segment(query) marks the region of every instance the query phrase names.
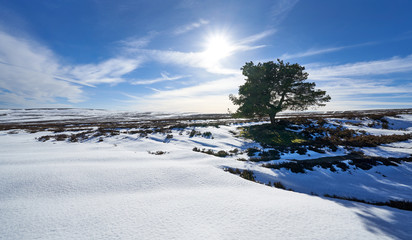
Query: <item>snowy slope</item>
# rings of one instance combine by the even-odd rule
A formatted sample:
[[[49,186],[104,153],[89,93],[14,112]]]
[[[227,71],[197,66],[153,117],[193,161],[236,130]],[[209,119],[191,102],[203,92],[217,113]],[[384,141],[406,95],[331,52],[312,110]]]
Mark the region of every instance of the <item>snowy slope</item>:
[[[125,134],[105,138],[103,142],[93,140],[80,143],[58,142],[54,141],[40,142],[34,139],[50,133],[40,132],[32,134],[21,131],[17,134],[9,134],[5,131],[0,132],[0,234],[0,239],[408,239],[412,234],[412,212],[304,194],[314,185],[314,189],[322,193],[342,181],[348,181],[348,173],[333,173],[323,170],[307,174],[293,174],[286,170],[274,171],[246,162],[236,161],[240,156],[221,158],[192,151],[194,147],[217,150],[246,149],[257,144],[233,136],[229,131],[236,131],[236,125],[195,129],[202,132],[211,131],[213,138],[189,137],[188,131],[172,130],[173,138],[165,142],[166,134],[151,134],[147,138]],[[356,172],[352,184],[365,180],[365,185],[382,175],[372,173],[378,171],[392,180],[377,187],[387,186],[385,194],[411,199],[411,165],[406,165],[402,168],[378,168],[368,171]],[[298,192],[286,191],[251,182],[221,170],[225,166],[253,169],[259,180],[279,178],[286,186]],[[355,188],[349,185],[340,189],[338,194]],[[148,151],[167,151],[162,155],[149,154]],[[372,198],[380,199],[383,194],[367,194]]]

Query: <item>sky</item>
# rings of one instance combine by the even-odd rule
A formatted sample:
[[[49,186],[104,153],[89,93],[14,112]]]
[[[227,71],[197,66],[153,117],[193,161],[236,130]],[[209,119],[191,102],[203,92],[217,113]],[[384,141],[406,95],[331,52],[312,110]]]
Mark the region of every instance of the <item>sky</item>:
[[[412,108],[412,0],[310,0],[215,0],[206,1],[196,0],[53,0],[0,0],[0,108],[84,108],[140,111],[222,113],[236,110],[228,98],[228,94],[236,94],[244,79],[240,69],[246,62],[262,62],[282,60],[303,65],[309,74],[308,81],[315,82],[318,88],[325,90],[333,98],[326,106],[317,110],[341,110],[399,108]]]

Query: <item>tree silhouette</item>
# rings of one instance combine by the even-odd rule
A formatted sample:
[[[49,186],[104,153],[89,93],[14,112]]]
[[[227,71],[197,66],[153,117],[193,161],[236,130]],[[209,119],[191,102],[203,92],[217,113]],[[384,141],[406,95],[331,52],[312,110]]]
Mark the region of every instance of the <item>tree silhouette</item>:
[[[275,125],[275,117],[277,113],[286,110],[307,110],[309,107],[324,106],[324,102],[329,102],[331,98],[326,92],[315,88],[316,84],[313,82],[304,82],[308,77],[308,73],[303,71],[306,68],[296,63],[292,64],[288,63],[284,64],[282,60],[277,59],[277,63],[271,61],[263,63],[259,63],[256,65],[252,62],[246,63],[241,69],[244,76],[246,76],[246,83],[240,86],[238,96],[230,95],[229,98],[235,105],[239,105],[236,114],[240,116],[248,117],[252,117],[256,116],[260,117],[269,116],[272,125]]]

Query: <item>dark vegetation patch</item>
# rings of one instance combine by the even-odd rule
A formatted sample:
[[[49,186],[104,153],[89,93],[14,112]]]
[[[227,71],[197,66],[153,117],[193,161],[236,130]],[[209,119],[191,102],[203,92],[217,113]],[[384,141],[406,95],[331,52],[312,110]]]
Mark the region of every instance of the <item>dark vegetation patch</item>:
[[[278,182],[274,182],[273,185],[274,187],[286,190],[286,188],[279,180]]]
[[[268,150],[264,151],[259,151],[257,152],[257,156],[253,155],[249,155],[249,153],[248,152],[248,156],[250,156],[249,161],[256,162],[268,161],[280,159],[280,152],[276,150]]]
[[[366,156],[361,153],[357,152],[353,152],[349,154],[344,156],[325,157],[316,159],[295,161],[271,164],[264,164],[261,166],[274,169],[280,169],[284,168],[289,170],[294,173],[305,173],[307,169],[312,172],[314,167],[319,167],[330,170],[333,172],[339,168],[343,171],[346,171],[351,166],[364,170],[368,170],[375,166],[381,165],[390,166],[398,166],[402,162],[412,162],[412,157],[406,158],[390,158],[374,157]],[[345,160],[350,160],[348,161],[349,167],[345,162],[341,162]]]
[[[281,154],[285,154],[296,153],[300,155],[306,155],[308,150],[323,154],[327,151],[336,152],[340,146],[350,151],[357,147],[376,147],[385,144],[404,141],[412,138],[412,134],[377,135],[371,135],[364,131],[358,131],[346,128],[337,124],[327,122],[324,118],[318,117],[296,117],[278,120],[276,127],[269,124],[256,125],[248,127],[243,127],[241,131],[241,136],[256,141],[264,148],[271,148],[270,153],[257,148],[249,149],[247,151],[250,160],[255,162],[276,160],[279,159]],[[396,116],[397,112],[387,112],[380,114],[375,113],[373,114],[355,115],[349,113],[343,116],[347,119],[362,120],[371,119],[377,122],[385,128],[388,123],[384,116]],[[374,164],[367,163],[359,164],[362,169]],[[346,168],[337,160],[336,163],[343,169]],[[295,171],[302,172],[302,168],[294,167]],[[362,158],[362,161],[369,162],[369,158]],[[327,166],[333,171],[335,166]],[[284,165],[295,165],[292,163],[284,163]],[[322,165],[327,163],[318,163]],[[356,160],[361,161],[361,159]]]
[[[334,195],[325,194],[324,196],[329,198],[333,198],[358,202],[368,204],[380,206],[387,206],[404,210],[412,211],[412,203],[411,201],[401,200],[390,200],[386,202],[371,202],[360,199],[359,199],[352,197],[346,197]]]
[[[260,143],[262,146],[266,147],[279,146],[286,147],[306,142],[308,140],[304,136],[285,129],[289,123],[285,120],[279,121],[277,126],[273,126],[269,124],[257,125],[243,128],[241,135],[242,137],[249,138],[255,141]]]
[[[256,182],[255,177],[253,171],[249,170],[239,170],[237,167],[236,169],[230,168],[225,168],[224,171],[226,171],[230,173],[238,175],[243,178],[250,181]]]
[[[215,151],[211,149],[206,150],[205,148],[201,149],[196,147],[192,149],[193,151],[202,153],[215,156],[218,157],[224,157],[237,155],[239,152],[239,150],[235,148],[235,149],[228,151],[221,150],[217,151]]]
[[[243,170],[237,169],[239,168],[233,168],[227,167],[223,169],[225,170],[224,171],[237,175],[247,180],[262,184],[272,187],[273,187],[285,190],[294,191],[291,189],[287,189],[280,181],[272,183],[269,181],[268,183],[264,183],[257,181],[253,172],[253,171],[245,169]]]
[[[148,151],[149,154],[156,155],[161,155],[168,154],[168,152],[164,151]]]

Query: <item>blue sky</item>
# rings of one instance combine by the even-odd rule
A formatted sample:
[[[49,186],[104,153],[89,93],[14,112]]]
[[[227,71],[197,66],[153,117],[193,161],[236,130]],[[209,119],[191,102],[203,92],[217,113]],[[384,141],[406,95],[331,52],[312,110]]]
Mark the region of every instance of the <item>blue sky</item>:
[[[273,61],[278,58],[305,66],[311,80],[331,95],[332,100],[323,110],[338,110],[412,107],[412,0],[344,0],[311,0],[200,1],[194,0],[166,1],[155,0],[145,1],[73,0],[38,1],[24,0],[0,0],[0,108],[68,107],[97,108],[119,110],[183,112],[224,112],[236,110],[227,97],[231,93],[237,93],[238,88],[244,81],[240,68],[247,62]]]

